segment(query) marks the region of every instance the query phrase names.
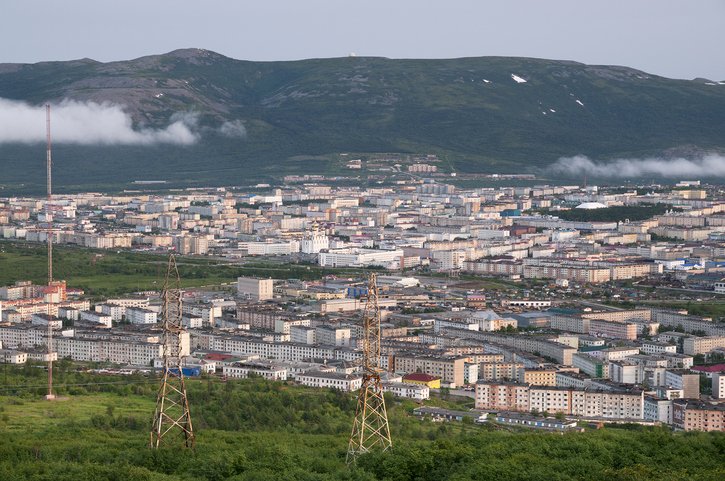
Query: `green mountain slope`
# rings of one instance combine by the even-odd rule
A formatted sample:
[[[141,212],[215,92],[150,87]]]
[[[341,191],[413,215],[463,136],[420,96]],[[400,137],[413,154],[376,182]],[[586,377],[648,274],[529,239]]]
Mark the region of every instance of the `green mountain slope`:
[[[332,173],[340,170],[338,163],[325,155],[340,152],[364,153],[397,152],[440,155],[457,172],[521,172],[547,166],[563,156],[582,154],[599,159],[650,155],[686,144],[705,150],[725,147],[725,86],[714,82],[671,80],[624,67],[590,66],[572,62],[518,58],[468,58],[448,60],[398,60],[357,57],[286,62],[251,62],[234,60],[206,50],[190,49],[123,62],[101,63],[90,60],[42,63],[32,65],[0,64],[0,98],[24,101],[34,105],[65,100],[121,103],[137,126],[166,127],[175,113],[192,111],[199,116],[200,141],[191,146],[100,146],[54,145],[56,183],[98,185],[156,178],[187,183],[240,183],[250,180],[262,180],[288,173]],[[0,144],[0,178],[7,182],[43,182],[44,144]],[[247,130],[245,138],[229,138],[216,131],[224,122],[238,122]],[[294,156],[323,156],[313,160],[294,160]]]

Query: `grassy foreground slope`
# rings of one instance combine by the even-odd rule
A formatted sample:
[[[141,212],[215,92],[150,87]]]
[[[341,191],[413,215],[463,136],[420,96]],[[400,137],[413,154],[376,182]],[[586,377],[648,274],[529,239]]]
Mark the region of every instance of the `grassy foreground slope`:
[[[387,401],[394,446],[391,452],[364,455],[350,470],[343,465],[356,402],[352,395],[333,391],[299,388],[257,379],[222,383],[206,380],[187,383],[196,435],[196,453],[177,446],[154,450],[147,449],[151,413],[154,405],[154,381],[137,377],[124,378],[125,382],[108,384],[116,378],[58,371],[56,376],[59,394],[70,399],[49,403],[41,399],[43,369],[9,369],[9,396],[0,395],[0,480],[38,479],[81,480],[111,479],[126,480],[396,480],[607,480],[619,479],[648,480],[722,479],[725,474],[725,436],[721,433],[690,433],[675,435],[664,429],[623,430],[606,428],[582,434],[498,431],[487,427],[421,421],[409,415],[413,403]]]
[[[174,114],[192,112],[198,116],[199,143],[189,146],[94,146],[60,145],[54,147],[59,185],[99,185],[158,179],[189,185],[199,183],[233,185],[251,180],[272,180],[286,173],[337,173],[341,168],[328,154],[350,151],[362,156],[378,152],[431,153],[444,159],[444,167],[460,172],[519,172],[549,165],[560,157],[583,154],[600,159],[650,155],[685,144],[702,150],[723,147],[721,134],[725,125],[725,84],[667,79],[626,67],[592,66],[572,62],[523,58],[486,57],[439,60],[402,60],[366,57],[303,60],[292,62],[250,62],[231,59],[207,50],[189,49],[122,62],[101,63],[88,60],[27,65],[0,64],[0,97],[36,104],[66,100],[121,103],[139,126],[166,127]],[[43,183],[44,145],[0,144],[0,177],[6,182]],[[245,137],[228,137],[218,131],[223,122],[238,122],[246,131]]]

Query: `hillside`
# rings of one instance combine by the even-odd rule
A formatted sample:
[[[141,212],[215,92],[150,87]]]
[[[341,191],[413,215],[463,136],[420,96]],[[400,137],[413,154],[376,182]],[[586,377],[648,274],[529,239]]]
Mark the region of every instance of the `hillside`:
[[[66,100],[120,103],[133,120],[135,129],[165,129],[178,113],[194,113],[197,141],[189,145],[161,144],[148,145],[54,144],[55,178],[58,185],[101,186],[148,179],[172,180],[186,185],[210,183],[234,185],[256,180],[269,182],[286,173],[344,173],[334,154],[348,152],[361,156],[379,152],[437,154],[444,162],[441,169],[459,172],[523,172],[545,167],[560,158],[581,154],[600,159],[654,155],[672,149],[695,153],[724,147],[725,115],[725,85],[716,82],[672,80],[625,67],[593,66],[564,61],[494,57],[441,60],[399,60],[359,57],[281,62],[253,62],[234,60],[206,50],[189,49],[122,62],[102,63],[89,60],[32,64],[0,64],[0,98],[38,105]],[[0,143],[0,179],[7,184],[44,182],[44,144]]]

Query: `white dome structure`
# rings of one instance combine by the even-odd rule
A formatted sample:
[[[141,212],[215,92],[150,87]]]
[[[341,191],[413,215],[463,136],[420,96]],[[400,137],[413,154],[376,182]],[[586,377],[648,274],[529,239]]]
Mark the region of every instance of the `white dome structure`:
[[[577,209],[593,209],[606,208],[607,206],[601,203],[595,202],[585,202],[575,207]]]

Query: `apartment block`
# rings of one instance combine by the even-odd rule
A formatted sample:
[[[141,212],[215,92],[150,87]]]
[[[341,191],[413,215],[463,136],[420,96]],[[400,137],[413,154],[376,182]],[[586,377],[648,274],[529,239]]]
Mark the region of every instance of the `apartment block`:
[[[538,386],[556,386],[556,369],[552,367],[553,368],[520,368],[518,374],[517,381],[520,382]]]
[[[503,382],[479,381],[476,383],[475,400],[475,409],[485,410],[529,411],[529,389],[531,385],[513,382]]]
[[[256,301],[264,301],[273,297],[273,279],[266,279],[246,277],[239,277],[237,282],[238,296]]]
[[[451,357],[397,353],[394,357],[394,371],[411,373],[420,372],[441,378],[443,381],[454,383],[458,386],[465,384],[464,364],[468,362],[468,358],[464,356],[458,357]]]
[[[725,347],[725,336],[709,336],[705,337],[688,337],[684,339],[683,346],[683,351],[685,354],[693,356],[699,354],[704,354],[714,349]]]
[[[717,405],[699,401],[695,401],[688,399],[678,399],[673,401],[673,424],[687,431],[725,431],[725,406],[718,404]]]
[[[479,378],[484,380],[501,381],[513,381],[518,380],[518,374],[524,367],[524,363],[520,362],[484,362],[479,364]]]

